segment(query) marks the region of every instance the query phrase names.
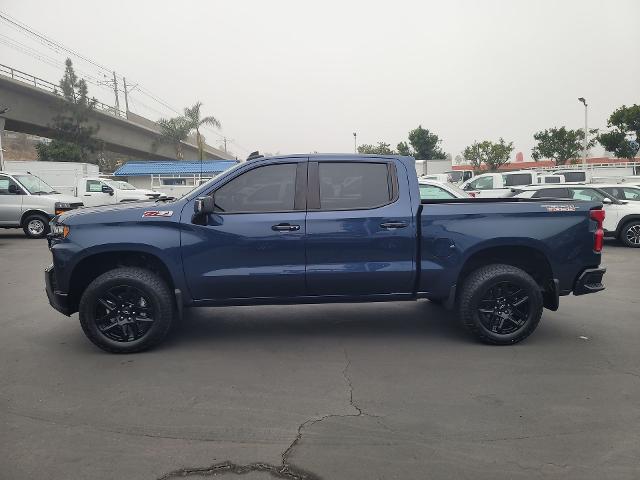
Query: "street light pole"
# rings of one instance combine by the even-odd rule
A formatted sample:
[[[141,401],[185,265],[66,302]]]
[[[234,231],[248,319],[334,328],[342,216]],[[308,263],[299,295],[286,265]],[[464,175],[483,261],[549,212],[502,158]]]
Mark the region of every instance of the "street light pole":
[[[585,124],[584,128],[583,151],[583,165],[586,165],[587,161],[587,156],[588,134],[588,105],[584,97],[578,97],[578,101],[584,104],[585,112]]]
[[[357,133],[355,132],[353,132],[354,142],[354,153],[357,153]]]

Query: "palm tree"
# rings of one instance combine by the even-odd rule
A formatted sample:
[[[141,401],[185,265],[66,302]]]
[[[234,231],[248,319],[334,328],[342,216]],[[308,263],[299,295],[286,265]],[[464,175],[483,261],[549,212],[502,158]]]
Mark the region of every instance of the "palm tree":
[[[182,142],[187,139],[188,135],[192,128],[190,123],[185,117],[176,117],[167,119],[163,118],[157,121],[161,132],[160,142],[173,144],[176,151],[176,158],[181,161],[184,157],[182,147]]]
[[[191,107],[184,108],[184,116],[189,124],[191,130],[195,129],[196,133],[196,138],[200,160],[202,163],[204,154],[203,152],[204,138],[200,133],[200,126],[209,125],[216,128],[221,128],[221,123],[214,116],[208,116],[201,118],[201,112],[202,102],[198,101]]]

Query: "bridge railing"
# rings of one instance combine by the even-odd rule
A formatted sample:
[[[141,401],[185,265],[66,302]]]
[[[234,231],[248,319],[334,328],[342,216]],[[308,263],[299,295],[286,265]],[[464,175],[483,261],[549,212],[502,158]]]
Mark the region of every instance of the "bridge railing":
[[[59,96],[61,95],[59,86],[51,82],[2,64],[0,64],[0,74],[11,78],[14,80],[28,84],[37,88],[45,90],[55,95]],[[126,112],[119,110],[114,107],[98,101],[94,99],[96,109],[115,116],[126,118]]]

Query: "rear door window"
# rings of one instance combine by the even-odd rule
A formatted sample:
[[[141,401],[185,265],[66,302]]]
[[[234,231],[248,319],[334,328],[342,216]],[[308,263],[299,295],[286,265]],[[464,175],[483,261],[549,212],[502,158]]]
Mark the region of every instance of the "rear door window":
[[[393,195],[392,180],[387,163],[339,162],[320,162],[318,166],[320,205],[320,210],[348,210],[377,208],[391,203]]]
[[[606,197],[595,190],[590,188],[577,188],[575,189],[570,189],[571,198],[576,200],[595,201],[601,201]]]

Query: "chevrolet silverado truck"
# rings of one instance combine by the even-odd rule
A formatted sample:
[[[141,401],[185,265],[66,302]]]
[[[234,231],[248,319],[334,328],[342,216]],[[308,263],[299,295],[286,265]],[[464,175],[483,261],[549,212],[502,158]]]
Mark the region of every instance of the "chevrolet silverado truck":
[[[103,206],[70,211],[53,219],[48,240],[54,263],[45,270],[46,292],[51,306],[68,316],[78,311],[80,324],[87,337],[101,349],[117,353],[138,352],[162,342],[174,321],[179,321],[185,307],[205,306],[396,301],[426,299],[456,310],[463,325],[480,340],[493,344],[514,344],[535,331],[545,307],[556,311],[561,295],[600,292],[605,269],[600,268],[604,213],[601,202],[542,199],[494,199],[450,198],[421,200],[413,158],[398,156],[338,155],[295,155],[253,159],[239,164],[177,200]]]

